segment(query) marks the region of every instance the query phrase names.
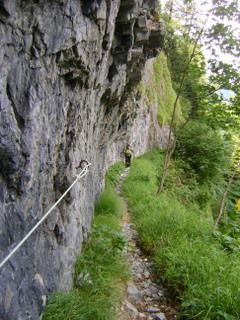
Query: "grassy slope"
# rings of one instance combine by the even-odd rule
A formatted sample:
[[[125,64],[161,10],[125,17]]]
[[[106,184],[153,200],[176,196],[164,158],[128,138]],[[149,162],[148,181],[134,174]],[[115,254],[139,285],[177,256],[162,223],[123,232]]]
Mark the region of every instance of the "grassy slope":
[[[127,278],[127,270],[121,256],[121,252],[124,246],[124,242],[119,229],[119,220],[124,210],[123,205],[114,190],[114,185],[117,180],[118,175],[123,168],[123,164],[118,164],[108,171],[107,180],[105,191],[101,195],[96,207],[92,231],[88,242],[84,245],[82,253],[77,259],[75,266],[74,282],[74,286],[69,293],[59,292],[52,294],[45,310],[43,320],[112,320],[115,316],[116,307],[119,303],[121,294],[121,282]]]
[[[181,301],[183,319],[240,319],[240,276],[239,254],[227,255],[212,234],[212,220],[211,215],[200,209],[196,201],[203,190],[195,183],[191,183],[191,191],[184,182],[184,176],[176,164],[170,171],[165,192],[156,198],[157,179],[162,163],[162,153],[155,151],[134,161],[131,172],[124,185],[124,191],[127,198],[137,226],[143,246],[154,258],[156,267],[164,281],[178,294]]]
[[[159,123],[162,125],[169,124],[173,107],[176,96],[176,94],[172,86],[171,76],[168,68],[166,55],[162,51],[160,54],[154,61],[152,73],[147,81],[141,83],[141,90],[145,94],[146,98],[148,104],[152,105],[153,104],[158,106],[158,110],[157,114]],[[180,104],[178,103],[176,118],[177,121],[181,120],[182,116]]]

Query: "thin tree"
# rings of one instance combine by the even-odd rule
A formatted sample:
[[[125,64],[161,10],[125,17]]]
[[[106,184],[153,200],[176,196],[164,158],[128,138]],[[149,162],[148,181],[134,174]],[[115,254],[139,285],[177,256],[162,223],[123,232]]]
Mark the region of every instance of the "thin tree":
[[[226,52],[234,57],[239,52],[240,44],[239,38],[234,31],[233,25],[226,23],[226,17],[230,21],[237,21],[239,17],[239,4],[238,0],[233,0],[228,3],[224,0],[214,0],[212,4],[211,14],[214,18],[214,24],[207,28],[204,41],[208,41],[209,46],[212,50],[212,54],[216,53],[215,47],[218,47],[223,53]],[[208,13],[207,18],[200,31],[196,32],[197,35],[195,40],[192,52],[186,64],[179,81],[180,85],[177,94],[173,107],[173,111],[171,117],[170,126],[167,144],[162,173],[159,181],[159,185],[157,190],[157,194],[162,192],[165,182],[171,158],[174,152],[178,134],[186,125],[192,115],[189,114],[188,118],[177,133],[176,131],[175,124],[176,113],[178,101],[184,88],[184,83],[189,70],[189,67],[195,55],[198,43],[203,34],[209,15]],[[214,59],[210,59],[208,62],[212,72],[210,80],[214,85],[218,84],[219,89],[214,89],[214,91],[206,95],[205,98],[212,95],[215,92],[222,88],[231,90],[238,95],[240,86],[239,85],[239,63],[232,64],[223,63]],[[195,6],[190,2],[193,0],[183,0],[183,5],[186,4],[190,8]],[[185,14],[190,11],[181,9],[182,14]],[[190,21],[193,21],[193,16],[191,12]],[[198,97],[198,99],[204,98],[204,94]],[[173,0],[169,2],[173,5]],[[192,30],[191,26],[188,30]]]
[[[227,184],[222,197],[221,199],[219,212],[214,224],[214,229],[216,229],[219,224],[222,217],[223,216],[226,203],[227,197],[228,195],[234,180],[238,172],[238,170],[240,167],[240,160],[239,160],[235,168],[235,169],[232,173],[229,179],[228,180]]]
[[[193,48],[190,56],[187,62],[183,71],[181,79],[179,88],[174,102],[172,115],[171,116],[170,126],[169,131],[167,145],[166,150],[163,167],[162,173],[157,191],[157,194],[160,194],[163,190],[163,189],[167,175],[168,170],[170,163],[170,161],[176,147],[177,135],[174,124],[176,116],[177,105],[182,92],[183,87],[185,79],[188,73],[189,67],[192,61],[195,56],[196,50],[198,46],[199,41],[204,31],[204,29],[208,18],[207,16],[206,20],[198,33],[194,42]],[[188,121],[188,119],[184,124],[184,128],[185,126]]]

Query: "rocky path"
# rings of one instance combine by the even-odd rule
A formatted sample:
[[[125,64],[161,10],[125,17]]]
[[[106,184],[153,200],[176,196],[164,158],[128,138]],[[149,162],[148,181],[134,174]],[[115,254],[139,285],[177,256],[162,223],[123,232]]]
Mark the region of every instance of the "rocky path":
[[[138,246],[138,237],[135,226],[131,220],[130,214],[126,211],[121,222],[122,231],[127,243],[127,247],[125,253],[126,259],[128,263],[131,275],[130,279],[126,285],[123,301],[119,311],[119,315],[117,320],[172,320],[177,318],[175,309],[168,304],[168,294],[164,287],[157,282],[153,270],[153,264]],[[117,191],[120,195],[122,184],[128,173],[128,169],[125,169],[120,177],[118,186],[117,187]]]

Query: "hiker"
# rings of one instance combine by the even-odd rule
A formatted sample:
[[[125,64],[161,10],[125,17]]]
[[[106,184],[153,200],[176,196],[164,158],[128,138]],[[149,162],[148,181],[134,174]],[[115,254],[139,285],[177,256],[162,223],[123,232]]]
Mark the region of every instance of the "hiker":
[[[125,161],[125,166],[128,167],[131,165],[131,159],[133,154],[133,150],[129,144],[127,144],[125,151],[124,149]]]

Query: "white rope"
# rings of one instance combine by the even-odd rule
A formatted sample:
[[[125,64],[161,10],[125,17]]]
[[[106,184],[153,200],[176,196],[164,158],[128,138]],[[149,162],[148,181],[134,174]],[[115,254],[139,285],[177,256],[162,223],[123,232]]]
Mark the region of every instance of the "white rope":
[[[57,201],[46,213],[39,221],[26,235],[15,247],[4,259],[0,264],[0,270],[3,266],[14,254],[25,242],[31,235],[42,223],[66,195],[73,187],[76,183],[79,180],[88,173],[88,168],[91,164],[86,161],[87,164],[84,167],[81,172],[77,175],[75,180],[74,181],[71,185]]]

